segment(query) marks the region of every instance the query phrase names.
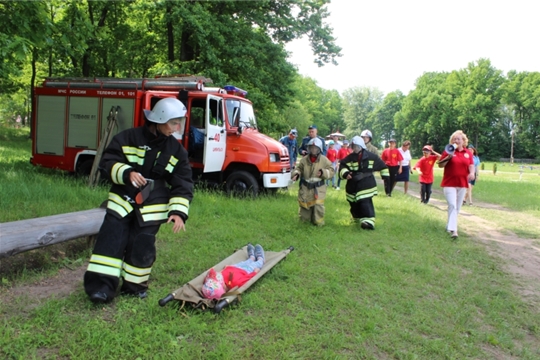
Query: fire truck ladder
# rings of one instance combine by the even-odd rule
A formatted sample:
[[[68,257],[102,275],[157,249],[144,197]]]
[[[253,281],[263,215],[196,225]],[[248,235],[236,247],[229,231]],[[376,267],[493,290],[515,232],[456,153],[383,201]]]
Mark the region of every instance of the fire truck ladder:
[[[98,184],[100,177],[100,173],[98,170],[99,164],[104,150],[109,144],[112,139],[113,130],[117,127],[117,116],[119,108],[118,106],[112,106],[107,118],[108,122],[105,132],[101,140],[96,153],[92,167],[89,177],[88,184],[89,187],[94,187]]]

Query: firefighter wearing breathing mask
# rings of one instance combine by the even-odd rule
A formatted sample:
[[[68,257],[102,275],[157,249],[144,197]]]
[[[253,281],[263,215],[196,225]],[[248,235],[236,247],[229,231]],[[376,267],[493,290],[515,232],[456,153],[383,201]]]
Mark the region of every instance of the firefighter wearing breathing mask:
[[[308,154],[302,158],[298,165],[291,174],[291,179],[294,181],[300,179],[300,185],[298,194],[299,210],[299,216],[301,221],[310,222],[315,225],[320,226],[324,225],[325,206],[324,205],[327,189],[325,179],[331,179],[334,175],[334,169],[332,163],[327,157],[322,154],[323,150],[323,146],[322,141],[318,138],[313,138],[307,143]]]
[[[362,229],[374,230],[375,226],[375,211],[372,200],[373,196],[377,196],[377,185],[373,172],[380,171],[381,177],[384,179],[389,177],[389,172],[386,165],[378,155],[367,150],[364,140],[359,136],[354,136],[350,143],[353,152],[346,157],[340,162],[339,175],[342,179],[347,180],[346,187],[346,198],[350,205],[350,211],[354,221],[360,223]]]

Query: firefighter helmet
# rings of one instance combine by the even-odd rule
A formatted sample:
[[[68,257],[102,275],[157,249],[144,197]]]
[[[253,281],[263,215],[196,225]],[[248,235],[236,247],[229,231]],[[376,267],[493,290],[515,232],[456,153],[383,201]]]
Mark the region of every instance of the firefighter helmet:
[[[184,118],[187,111],[185,106],[182,102],[175,98],[165,98],[158,101],[155,105],[151,111],[145,109],[144,112],[145,115],[148,120],[154,123],[160,124],[164,124],[171,120],[171,119]]]
[[[311,146],[315,146],[319,148],[320,152],[324,151],[323,150],[323,148],[322,141],[318,138],[317,137],[315,138],[310,139],[307,145],[308,147]]]
[[[364,149],[366,149],[366,146],[364,140],[359,136],[354,136],[352,139],[350,144],[353,151],[355,150],[355,146]]]
[[[372,134],[370,130],[364,130],[362,131],[360,136],[363,137],[370,137],[368,138],[372,139]]]

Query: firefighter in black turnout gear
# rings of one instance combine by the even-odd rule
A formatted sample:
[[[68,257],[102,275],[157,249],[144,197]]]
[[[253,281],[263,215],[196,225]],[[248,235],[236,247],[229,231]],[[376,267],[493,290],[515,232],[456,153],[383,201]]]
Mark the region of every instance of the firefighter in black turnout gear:
[[[340,161],[339,176],[343,179],[347,180],[346,187],[346,198],[350,205],[350,211],[354,221],[359,222],[363,229],[374,230],[375,226],[375,211],[372,200],[373,196],[377,196],[377,185],[373,173],[375,171],[380,171],[381,177],[384,179],[389,177],[389,172],[386,165],[378,155],[367,151],[364,140],[359,136],[355,136],[350,142],[353,152]]]
[[[104,152],[100,164],[101,174],[113,183],[109,193],[105,218],[100,230],[84,279],[84,288],[93,303],[106,303],[114,298],[121,277],[123,281],[119,292],[145,298],[151,269],[156,258],[155,237],[162,223],[173,223],[173,233],[184,230],[193,193],[192,174],[186,151],[172,134],[176,132],[183,133],[185,122],[186,108],[182,102],[174,98],[165,98],[158,101],[152,111],[144,110],[147,122],[144,126],[125,130],[116,135]]]

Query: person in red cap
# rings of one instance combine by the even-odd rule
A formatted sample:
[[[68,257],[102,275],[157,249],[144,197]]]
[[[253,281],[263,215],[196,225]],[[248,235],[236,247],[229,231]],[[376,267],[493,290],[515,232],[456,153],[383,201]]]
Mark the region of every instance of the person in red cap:
[[[433,173],[433,169],[436,162],[442,155],[434,151],[430,145],[426,145],[422,148],[423,156],[415,165],[413,169],[417,170],[419,174],[419,181],[421,185],[420,198],[421,196],[421,202],[425,204],[429,203],[430,196],[432,192],[431,190],[434,179]]]
[[[258,244],[254,246],[250,242],[247,246],[248,259],[242,262],[233,265],[229,265],[217,273],[214,268],[211,268],[204,279],[201,291],[203,296],[208,299],[219,299],[230,290],[234,288],[239,288],[256,275],[260,271],[264,264],[265,260],[264,251],[261,245]]]

